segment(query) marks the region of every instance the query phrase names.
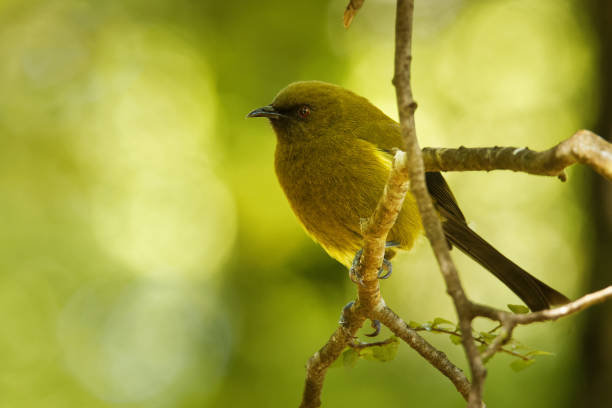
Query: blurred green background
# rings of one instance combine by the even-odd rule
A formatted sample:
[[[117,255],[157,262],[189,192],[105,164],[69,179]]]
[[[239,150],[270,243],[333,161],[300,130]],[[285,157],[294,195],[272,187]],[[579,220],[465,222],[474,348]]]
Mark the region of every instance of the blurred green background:
[[[392,85],[394,0],[368,0],[348,31],[341,26],[346,0],[174,1],[0,0],[0,407],[283,407],[299,405],[307,359],[335,329],[342,306],[355,296],[346,271],[304,235],[277,184],[273,169],[274,134],[265,120],[245,120],[246,112],[270,102],[278,90],[294,80],[321,79],[353,89],[396,118],[395,95]],[[422,146],[478,146],[509,145],[545,149],[596,122],[600,107],[599,41],[580,0],[417,1],[413,69],[417,130]],[[447,178],[473,227],[518,264],[573,298],[586,291],[593,220],[586,213],[588,171],[570,169],[569,182],[506,172],[448,174]],[[520,374],[509,369],[510,357],[498,354],[490,363],[485,399],[493,407],[570,407],[582,371],[579,364],[584,317],[576,316],[554,323],[522,328],[515,335],[529,346],[554,352]],[[330,370],[323,394],[324,406],[463,406],[463,401],[450,383],[404,344],[391,363],[360,361],[355,368]],[[385,301],[407,320],[426,321],[438,316],[454,320],[454,312],[426,241],[422,239],[411,252],[397,257],[392,278],[382,284]],[[469,294],[476,300],[500,307],[521,301],[472,261],[453,251]],[[426,336],[465,369],[463,352],[441,335]]]

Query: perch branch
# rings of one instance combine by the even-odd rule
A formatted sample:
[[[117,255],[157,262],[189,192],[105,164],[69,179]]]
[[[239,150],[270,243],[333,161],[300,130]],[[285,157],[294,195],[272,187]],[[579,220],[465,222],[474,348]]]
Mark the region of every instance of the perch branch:
[[[405,195],[409,188],[406,152],[398,151],[394,158],[392,168],[382,195],[373,214],[365,228],[364,237],[364,246],[359,266],[359,272],[362,277],[362,284],[358,286],[357,300],[345,307],[340,325],[332,335],[326,344],[309,359],[307,366],[307,374],[300,408],[320,407],[320,397],[326,372],[329,367],[340,355],[345,347],[349,346],[366,319],[378,320],[393,331],[397,336],[407,343],[451,381],[466,399],[469,392],[470,384],[463,372],[448,359],[445,354],[435,348],[411,328],[385,304],[381,297],[377,275],[383,259],[387,234],[393,225],[401,209]]]
[[[307,373],[300,408],[315,408],[321,405],[320,397],[326,372],[329,367],[340,355],[345,348],[352,342],[358,331],[362,326],[366,319],[364,316],[357,312],[354,302],[350,302],[343,310],[339,327],[335,331],[325,345],[312,356],[310,358],[307,363],[306,368]]]

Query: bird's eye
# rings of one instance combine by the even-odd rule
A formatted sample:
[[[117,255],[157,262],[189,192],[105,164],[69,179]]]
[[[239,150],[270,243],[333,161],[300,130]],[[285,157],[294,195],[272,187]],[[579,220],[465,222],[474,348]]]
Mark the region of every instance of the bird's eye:
[[[303,119],[307,118],[310,114],[311,110],[309,106],[305,105],[303,105],[299,107],[297,111],[298,115],[301,119]]]

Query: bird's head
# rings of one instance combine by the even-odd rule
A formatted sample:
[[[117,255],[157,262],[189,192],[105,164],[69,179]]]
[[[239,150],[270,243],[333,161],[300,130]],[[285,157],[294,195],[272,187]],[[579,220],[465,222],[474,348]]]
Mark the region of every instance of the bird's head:
[[[373,114],[378,115],[383,114],[367,100],[339,86],[319,81],[304,81],[292,83],[278,93],[271,104],[254,110],[247,115],[247,117],[265,117],[269,119],[280,141],[292,143],[311,139],[353,134],[352,130]]]

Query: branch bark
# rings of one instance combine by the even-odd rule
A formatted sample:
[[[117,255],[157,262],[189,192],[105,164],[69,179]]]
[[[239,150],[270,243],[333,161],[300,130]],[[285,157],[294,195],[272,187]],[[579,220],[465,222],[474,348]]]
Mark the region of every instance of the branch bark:
[[[397,0],[396,27],[395,74],[393,81],[396,90],[401,132],[405,143],[410,165],[411,192],[415,196],[425,231],[435,255],[445,282],[447,291],[453,300],[457,314],[462,335],[462,343],[467,355],[472,375],[472,385],[469,395],[468,406],[473,408],[482,406],[482,389],[486,372],[485,368],[472,335],[471,324],[472,317],[470,303],[463,289],[455,266],[451,258],[440,220],[433,206],[425,184],[425,170],[422,154],[416,136],[414,113],[417,106],[412,96],[410,67],[412,58],[411,50],[412,40],[413,11],[414,7],[413,0]]]
[[[461,147],[457,149],[439,148],[424,148],[422,152],[427,171],[473,171],[510,170],[538,175],[556,176],[565,181],[564,169],[576,163],[586,164],[605,177],[612,180],[612,167],[609,163],[612,159],[612,145],[596,134],[587,130],[580,130],[568,139],[549,149],[541,152],[536,152],[524,147],[519,148],[513,147],[469,148]]]

